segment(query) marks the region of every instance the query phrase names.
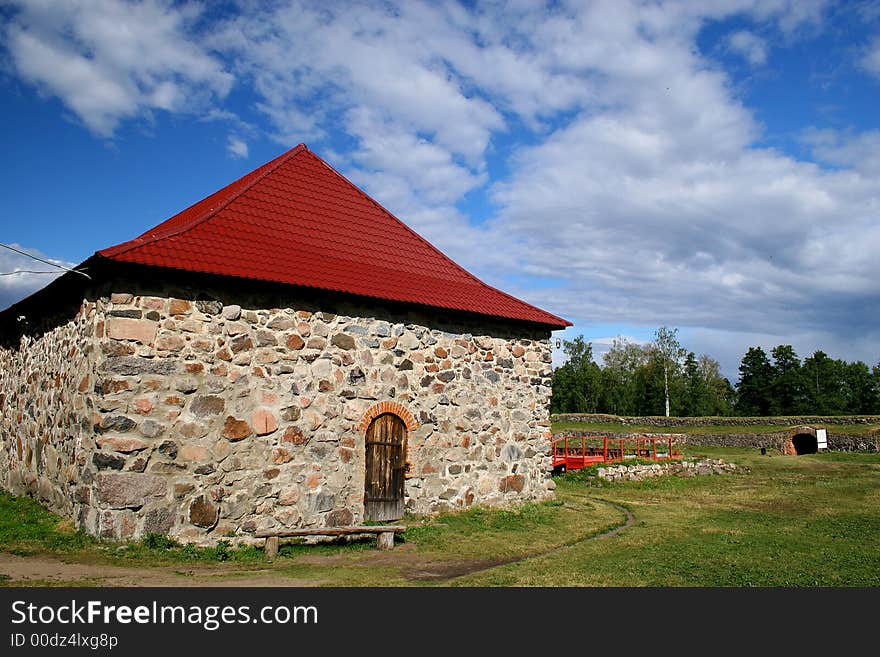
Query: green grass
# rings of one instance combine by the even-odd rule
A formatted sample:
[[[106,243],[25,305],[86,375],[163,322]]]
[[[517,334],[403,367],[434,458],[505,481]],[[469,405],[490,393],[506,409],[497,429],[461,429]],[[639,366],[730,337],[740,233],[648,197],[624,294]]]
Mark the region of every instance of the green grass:
[[[593,534],[619,521],[619,514],[597,505],[585,496],[583,491],[573,488],[558,500],[537,504],[526,504],[517,509],[507,510],[475,509],[459,513],[447,513],[423,521],[407,530],[405,539],[416,544],[420,552],[441,560],[479,559],[494,560],[520,557],[540,553]]]
[[[876,454],[820,454],[800,457],[760,456],[753,450],[703,447],[699,451],[750,466],[750,474],[682,478],[666,477],[610,485],[600,491],[603,498],[626,505],[636,515],[636,525],[608,540],[580,543],[566,551],[551,554],[529,563],[512,564],[457,580],[458,585],[715,586],[880,586],[880,518],[875,511],[880,500],[880,456]]]
[[[569,431],[587,431],[599,434],[606,433],[678,433],[692,435],[719,434],[756,434],[785,432],[787,427],[783,425],[740,425],[708,424],[696,426],[670,426],[666,427],[649,425],[616,423],[608,422],[583,422],[559,421],[553,422],[551,428],[554,433]],[[853,424],[825,425],[831,433],[855,436],[866,436],[879,429],[880,425]]]
[[[20,556],[49,555],[70,559],[91,560],[96,556],[113,563],[136,562],[140,564],[148,563],[235,562],[256,562],[264,559],[262,550],[248,546],[232,548],[229,541],[220,540],[215,547],[196,547],[192,545],[183,545],[162,535],[149,534],[137,542],[119,543],[99,540],[79,530],[74,530],[72,523],[48,511],[36,501],[27,497],[15,497],[4,491],[0,491],[0,551]]]
[[[687,477],[658,477],[639,482],[603,482],[576,471],[557,478],[556,500],[500,510],[478,508],[426,518],[404,518],[408,529],[393,552],[375,551],[374,539],[317,545],[282,543],[279,559],[267,566],[261,549],[220,544],[214,548],[195,548],[153,535],[135,543],[121,544],[90,538],[30,500],[0,493],[0,552],[55,556],[67,561],[119,564],[176,571],[189,569],[175,564],[207,563],[215,575],[230,581],[242,573],[269,568],[273,576],[332,586],[462,585],[466,586],[880,586],[880,453],[823,453],[798,457],[762,456],[755,449],[684,446],[686,456],[722,458],[744,466],[740,474]],[[599,533],[623,523],[625,514],[607,502],[628,508],[636,522],[613,537],[594,539]],[[2,579],[1,586],[18,585]]]
[[[63,553],[71,553],[94,547],[98,541],[83,532],[73,530],[72,523],[46,511],[40,504],[28,497],[15,497],[4,491],[0,491],[0,550],[23,556],[40,552]]]

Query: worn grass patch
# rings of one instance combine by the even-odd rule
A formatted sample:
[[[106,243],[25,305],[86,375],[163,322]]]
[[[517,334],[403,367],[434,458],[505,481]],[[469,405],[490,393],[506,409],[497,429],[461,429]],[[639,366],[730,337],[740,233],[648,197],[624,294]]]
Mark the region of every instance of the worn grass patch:
[[[516,509],[504,510],[474,509],[457,513],[448,513],[424,520],[406,530],[405,539],[415,543],[420,554],[438,559],[499,559],[536,554],[558,547],[592,534],[619,521],[621,514],[590,499],[583,490],[566,482],[559,482],[560,493],[556,501],[537,504],[526,504]]]

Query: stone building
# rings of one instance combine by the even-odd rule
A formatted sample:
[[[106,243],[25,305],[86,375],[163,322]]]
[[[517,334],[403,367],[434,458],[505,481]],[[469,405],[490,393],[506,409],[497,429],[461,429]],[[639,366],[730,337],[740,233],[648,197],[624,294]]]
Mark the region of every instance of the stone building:
[[[69,273],[0,314],[0,484],[12,493],[32,495],[94,535],[125,539],[156,531],[201,544],[272,528],[346,525],[479,504],[495,506],[552,496],[549,448],[550,332],[570,323],[490,287],[459,267],[301,144],[133,240],[99,251],[78,267],[91,278]]]

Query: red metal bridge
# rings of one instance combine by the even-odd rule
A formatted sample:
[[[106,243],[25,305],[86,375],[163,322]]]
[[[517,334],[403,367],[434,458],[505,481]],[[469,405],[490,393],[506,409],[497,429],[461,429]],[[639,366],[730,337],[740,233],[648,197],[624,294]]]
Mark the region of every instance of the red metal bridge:
[[[610,439],[602,434],[593,436],[565,436],[552,441],[552,461],[554,470],[560,471],[575,470],[601,463],[613,463],[633,459],[638,459],[658,461],[678,459],[681,455],[675,447],[673,437],[663,437],[641,436]]]

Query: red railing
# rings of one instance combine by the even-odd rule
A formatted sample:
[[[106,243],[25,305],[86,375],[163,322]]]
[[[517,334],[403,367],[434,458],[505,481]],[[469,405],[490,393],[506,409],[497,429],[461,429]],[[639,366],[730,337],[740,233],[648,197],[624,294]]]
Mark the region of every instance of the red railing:
[[[552,461],[554,469],[567,470],[575,470],[599,463],[610,463],[633,459],[639,459],[659,461],[680,458],[680,453],[675,447],[672,436],[666,437],[638,436],[629,438],[610,439],[604,435],[576,437],[566,436],[552,441]],[[661,448],[658,452],[658,442]]]

